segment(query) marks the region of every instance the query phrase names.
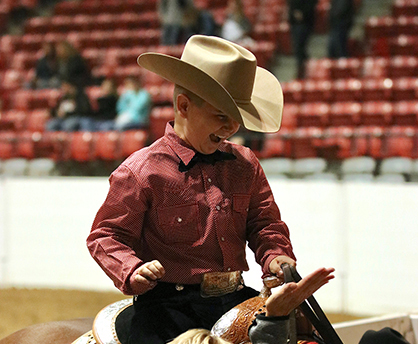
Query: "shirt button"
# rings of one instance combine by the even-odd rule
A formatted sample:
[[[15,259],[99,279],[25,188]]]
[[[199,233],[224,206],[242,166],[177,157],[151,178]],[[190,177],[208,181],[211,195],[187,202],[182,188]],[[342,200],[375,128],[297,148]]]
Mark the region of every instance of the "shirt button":
[[[182,218],[178,217],[177,219],[177,223],[178,221],[179,223],[182,222]]]
[[[231,268],[228,268],[227,271],[231,271]]]
[[[217,208],[215,209],[219,211],[221,208],[218,204],[215,208]]]
[[[212,180],[213,179],[209,178],[207,179],[210,184],[212,181]]]
[[[221,237],[221,241],[223,241],[224,243],[225,239],[224,237],[223,237]]]

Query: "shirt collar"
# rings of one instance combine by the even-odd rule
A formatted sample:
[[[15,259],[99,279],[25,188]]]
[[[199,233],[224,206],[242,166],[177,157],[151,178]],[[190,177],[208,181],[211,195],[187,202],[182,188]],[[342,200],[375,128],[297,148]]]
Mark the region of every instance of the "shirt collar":
[[[181,160],[187,166],[191,160],[195,156],[196,150],[188,144],[182,139],[180,138],[174,130],[174,120],[167,123],[165,131],[165,136],[168,144],[174,152]],[[226,144],[222,143],[219,148],[221,148]],[[218,149],[222,151],[224,149]]]

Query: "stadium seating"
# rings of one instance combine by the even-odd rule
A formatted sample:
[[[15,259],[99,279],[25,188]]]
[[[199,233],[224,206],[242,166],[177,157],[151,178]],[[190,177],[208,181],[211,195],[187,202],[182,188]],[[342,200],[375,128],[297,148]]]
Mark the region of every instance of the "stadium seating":
[[[57,161],[77,161],[81,163],[93,160],[113,161],[122,159],[163,135],[167,121],[173,119],[172,102],[173,86],[163,79],[138,67],[136,61],[138,54],[151,50],[180,57],[184,46],[159,46],[160,33],[155,1],[131,0],[125,2],[83,0],[57,2],[50,17],[33,17],[25,22],[23,36],[3,34],[0,38],[0,90],[2,97],[0,124],[0,160],[23,157],[29,161],[39,158],[53,159]],[[392,15],[370,18],[364,23],[365,34],[363,55],[333,60],[325,58],[309,59],[307,66],[307,78],[282,83],[285,100],[282,128],[278,133],[265,135],[264,146],[257,154],[264,159],[274,158],[289,159],[322,158],[341,161],[354,157],[367,156],[376,161],[397,157],[418,159],[418,106],[416,101],[418,93],[418,4],[416,0],[393,0]],[[142,78],[143,84],[151,94],[154,105],[150,117],[150,125],[147,131],[85,133],[45,133],[45,124],[49,117],[49,109],[54,105],[60,94],[59,90],[30,90],[27,86],[34,73],[35,65],[40,56],[40,47],[45,40],[57,42],[66,38],[78,48],[91,68],[95,81],[111,76],[120,85],[127,76],[134,75]],[[243,0],[247,14],[253,24],[254,45],[248,46],[256,56],[260,65],[268,68],[277,53],[292,54],[289,25],[286,19],[285,0]],[[197,6],[211,10],[220,23],[225,16],[226,1],[195,0]],[[326,33],[329,0],[319,0],[315,32]],[[0,0],[0,23],[9,16],[10,9],[21,1]],[[100,93],[99,87],[95,85],[86,89],[93,105]],[[373,170],[366,179],[371,177],[380,171]],[[37,0],[26,2],[35,7]]]

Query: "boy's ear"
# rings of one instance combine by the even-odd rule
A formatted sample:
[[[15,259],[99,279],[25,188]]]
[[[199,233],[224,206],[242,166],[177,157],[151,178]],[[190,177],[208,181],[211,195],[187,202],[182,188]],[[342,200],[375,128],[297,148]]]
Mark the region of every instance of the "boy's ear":
[[[186,118],[187,116],[190,105],[190,100],[188,96],[180,93],[180,94],[177,95],[176,101],[176,105],[177,111],[182,117]]]

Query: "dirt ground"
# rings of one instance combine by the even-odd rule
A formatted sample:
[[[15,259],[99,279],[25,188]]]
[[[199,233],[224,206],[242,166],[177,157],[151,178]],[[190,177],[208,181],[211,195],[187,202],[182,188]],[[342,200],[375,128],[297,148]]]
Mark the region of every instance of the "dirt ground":
[[[40,289],[21,289],[11,288],[9,289],[0,289],[0,339],[20,329],[34,324],[52,321],[89,317],[94,317],[102,308],[111,303],[126,298],[123,294],[115,292],[99,292],[72,290]],[[327,314],[329,320],[333,323],[359,318],[354,316],[345,314]]]

